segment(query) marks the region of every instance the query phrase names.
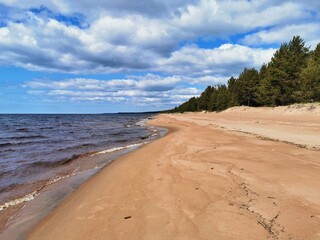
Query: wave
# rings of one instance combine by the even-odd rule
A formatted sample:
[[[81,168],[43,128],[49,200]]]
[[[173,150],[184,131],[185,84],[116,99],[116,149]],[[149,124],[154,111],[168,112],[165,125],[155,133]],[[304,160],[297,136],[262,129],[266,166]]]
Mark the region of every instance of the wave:
[[[10,146],[15,144],[12,143],[0,143],[0,147],[5,147]]]
[[[143,119],[135,123],[136,126],[145,127],[147,124],[148,119]]]
[[[117,151],[124,150],[129,148],[133,148],[141,146],[149,142],[144,142],[142,143],[130,144],[128,145],[117,147],[112,148],[96,152],[89,152],[78,154],[74,154],[70,157],[63,158],[58,160],[46,161],[38,161],[26,164],[23,165],[18,168],[18,172],[23,173],[23,175],[27,174],[31,174],[37,172],[41,169],[46,169],[57,167],[64,165],[69,164],[75,160],[82,156],[93,156],[101,154],[109,153]],[[92,144],[85,144],[77,146],[57,150],[62,152],[70,149],[70,150],[83,146],[89,146]],[[7,174],[12,174],[17,171],[15,170],[13,171],[4,172]],[[122,142],[122,140],[118,140],[118,142]],[[123,140],[124,143],[127,140]]]
[[[6,142],[0,143],[0,148],[3,148],[13,146],[21,146],[31,144],[44,143],[44,140],[38,140],[33,141],[21,141],[15,142],[9,141],[11,142]],[[38,139],[36,138],[25,138],[19,137],[21,138],[8,138],[10,139],[7,138],[6,140],[16,140],[20,139],[18,140],[29,139]],[[61,141],[56,141],[56,142],[60,142]],[[50,142],[50,143],[54,143],[54,142]]]
[[[71,150],[79,149],[87,147],[92,147],[97,146],[97,144],[89,143],[83,143],[85,144],[76,145],[63,148],[60,148],[56,151],[63,152]]]
[[[16,136],[7,138],[7,139],[14,140],[29,139],[37,139],[41,138],[39,139],[48,138],[42,135],[31,135],[29,136]]]
[[[147,135],[139,138],[142,140],[144,140],[150,137],[152,135]]]
[[[116,147],[104,150],[91,154],[90,156],[93,156],[102,154],[109,153],[122,150],[130,148],[133,148],[141,146],[148,143],[149,142],[144,142],[142,143],[132,144],[119,147]]]
[[[116,143],[124,143],[128,141],[127,139],[119,139],[114,141]]]
[[[120,132],[115,132],[107,134],[110,136],[120,136],[127,135],[133,133],[130,131],[118,131]]]
[[[0,205],[0,211],[6,210],[8,208],[12,206],[18,205],[18,204],[31,201],[32,200],[33,200],[38,193],[39,192],[35,191],[31,193],[26,195],[23,197],[15,199],[5,203],[2,205]]]
[[[34,199],[39,193],[45,187],[58,182],[61,180],[74,176],[78,174],[81,174],[89,170],[78,171],[78,168],[72,172],[68,174],[51,178],[44,183],[34,191],[22,197],[17,198],[4,203],[1,205],[0,206],[0,212],[6,210],[10,207],[18,205],[22,203],[25,203],[30,201]],[[97,166],[93,168],[96,169],[100,168]]]
[[[29,129],[27,128],[19,128],[17,129],[16,130],[16,131],[21,132],[29,132]]]
[[[40,127],[39,130],[49,130],[54,129],[54,127]]]
[[[34,142],[19,142],[15,143],[11,142],[6,142],[8,143],[0,143],[0,149],[1,147],[3,148],[13,146],[26,145]]]
[[[63,158],[59,160],[45,161],[38,161],[30,163],[24,164],[13,170],[5,171],[6,172],[1,172],[1,178],[4,176],[9,175],[21,178],[38,173],[47,169],[50,169],[65,165],[66,165],[72,162],[83,155],[85,154],[74,154],[70,157]]]
[[[65,175],[61,176],[57,176],[50,179],[41,186],[36,190],[31,193],[25,195],[25,196],[18,198],[12,200],[0,205],[0,212],[5,210],[9,208],[10,207],[15,206],[22,203],[28,202],[34,199],[44,187],[48,186],[55,183],[59,181],[70,177],[86,171],[77,171],[77,169],[72,172],[72,173]]]
[[[30,168],[34,169],[35,167],[38,168],[49,168],[64,165],[69,163],[73,161],[81,156],[81,154],[74,154],[70,157],[61,159],[62,160],[52,161],[41,161],[35,162],[25,165],[24,164],[24,168]]]

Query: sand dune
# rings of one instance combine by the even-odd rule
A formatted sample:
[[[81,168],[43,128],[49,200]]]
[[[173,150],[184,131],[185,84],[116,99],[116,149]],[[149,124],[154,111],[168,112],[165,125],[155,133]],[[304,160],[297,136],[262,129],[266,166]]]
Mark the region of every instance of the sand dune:
[[[220,113],[185,113],[181,116],[177,114],[173,117],[179,116],[179,119],[190,122],[196,121],[199,124],[205,126],[211,126],[224,128],[228,130],[249,133],[274,140],[286,142],[294,144],[311,149],[315,149],[320,150],[320,138],[319,134],[320,130],[320,103],[315,103],[313,104],[297,104],[289,106],[270,108],[265,107],[261,108],[239,107],[234,107]]]
[[[167,115],[160,115],[149,124],[170,128],[170,132],[166,136],[139,149],[117,160],[83,185],[35,228],[29,235],[30,239],[186,239],[320,239],[320,151],[316,150],[320,142],[320,117],[316,112],[296,113],[285,113],[281,110],[269,109],[254,109],[238,108],[219,113],[194,113]],[[292,144],[305,145],[310,149],[300,147]]]

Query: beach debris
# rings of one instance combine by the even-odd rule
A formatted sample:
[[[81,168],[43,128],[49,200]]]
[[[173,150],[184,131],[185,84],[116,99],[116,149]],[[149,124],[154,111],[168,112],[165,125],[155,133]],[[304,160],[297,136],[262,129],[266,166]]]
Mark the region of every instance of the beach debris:
[[[132,216],[128,216],[124,217],[125,220],[128,219],[132,218]]]

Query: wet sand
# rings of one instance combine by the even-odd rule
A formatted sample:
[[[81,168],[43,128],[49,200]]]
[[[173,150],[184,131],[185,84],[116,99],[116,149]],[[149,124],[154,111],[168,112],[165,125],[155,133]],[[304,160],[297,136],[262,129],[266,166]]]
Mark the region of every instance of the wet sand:
[[[166,115],[160,115],[149,123],[156,126],[167,127],[170,131],[166,136],[118,159],[86,182],[38,225],[29,235],[29,239],[200,239],[320,239],[320,151],[317,150],[320,143],[320,115],[316,112],[298,110],[294,112],[281,111],[277,109],[253,109],[239,108],[220,113],[197,113]]]

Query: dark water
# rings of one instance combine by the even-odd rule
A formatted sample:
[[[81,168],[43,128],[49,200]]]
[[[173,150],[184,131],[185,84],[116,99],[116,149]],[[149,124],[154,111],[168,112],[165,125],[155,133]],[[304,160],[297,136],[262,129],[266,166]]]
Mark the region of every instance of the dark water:
[[[33,184],[38,183],[43,183],[65,172],[75,171],[79,168],[78,163],[79,156],[86,154],[113,148],[127,146],[131,144],[145,141],[149,136],[153,134],[146,126],[142,126],[136,123],[151,116],[147,114],[103,114],[99,115],[0,115],[0,204],[22,196],[29,193],[32,189]],[[63,167],[68,165],[68,169]]]

